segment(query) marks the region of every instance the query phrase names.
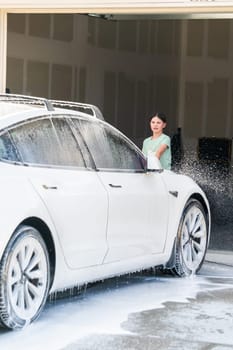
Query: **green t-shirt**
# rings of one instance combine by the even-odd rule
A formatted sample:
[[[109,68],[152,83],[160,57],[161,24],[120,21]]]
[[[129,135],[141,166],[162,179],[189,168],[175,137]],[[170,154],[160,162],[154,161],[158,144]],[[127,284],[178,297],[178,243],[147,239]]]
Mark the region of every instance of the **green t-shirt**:
[[[161,156],[160,158],[160,162],[163,168],[166,169],[170,170],[171,168],[171,146],[170,137],[164,134],[162,134],[156,139],[152,139],[152,137],[149,137],[144,140],[143,145],[142,151],[146,157],[147,155],[148,157],[148,152],[156,152],[159,147],[164,144],[168,146],[165,151]]]

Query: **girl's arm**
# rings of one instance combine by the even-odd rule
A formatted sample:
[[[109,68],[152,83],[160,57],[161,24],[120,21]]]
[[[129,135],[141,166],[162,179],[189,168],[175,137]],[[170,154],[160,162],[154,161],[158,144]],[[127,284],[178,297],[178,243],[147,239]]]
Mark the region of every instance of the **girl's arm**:
[[[165,151],[168,147],[168,145],[164,144],[162,144],[155,153],[156,156],[159,160],[160,158]]]

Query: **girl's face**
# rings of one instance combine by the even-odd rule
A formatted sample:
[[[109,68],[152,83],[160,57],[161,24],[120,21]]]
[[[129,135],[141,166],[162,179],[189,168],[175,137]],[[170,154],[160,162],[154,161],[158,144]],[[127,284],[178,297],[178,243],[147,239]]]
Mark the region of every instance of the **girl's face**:
[[[151,129],[154,134],[158,134],[162,133],[164,128],[166,127],[166,123],[165,123],[158,117],[156,116],[151,119],[150,124]]]

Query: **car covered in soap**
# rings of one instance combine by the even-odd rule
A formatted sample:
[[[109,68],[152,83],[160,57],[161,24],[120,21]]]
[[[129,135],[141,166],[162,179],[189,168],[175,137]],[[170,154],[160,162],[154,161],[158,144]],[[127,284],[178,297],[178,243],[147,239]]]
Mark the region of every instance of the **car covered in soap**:
[[[60,290],[126,273],[157,266],[169,269],[179,276],[187,276],[197,272],[202,266],[208,245],[210,230],[210,214],[208,200],[198,185],[190,178],[161,168],[159,163],[151,167],[137,146],[119,131],[104,121],[101,113],[97,107],[73,102],[55,101],[34,97],[6,94],[0,94],[0,101],[0,237],[0,323],[5,327],[12,329],[19,329],[35,320],[41,312],[49,294]]]

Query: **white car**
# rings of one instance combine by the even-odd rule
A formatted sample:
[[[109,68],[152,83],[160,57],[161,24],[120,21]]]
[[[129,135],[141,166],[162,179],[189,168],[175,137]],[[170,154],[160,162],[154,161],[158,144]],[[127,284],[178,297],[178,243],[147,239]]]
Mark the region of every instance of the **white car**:
[[[0,99],[0,218],[0,321],[3,326],[12,329],[22,328],[38,317],[50,293],[67,288],[150,267],[159,266],[170,269],[180,276],[186,276],[198,272],[204,260],[210,235],[210,215],[209,206],[206,196],[196,183],[188,177],[176,174],[172,171],[162,170],[159,164],[148,167],[146,160],[141,152],[127,137],[104,121],[99,110],[94,106],[15,95],[1,94]]]

